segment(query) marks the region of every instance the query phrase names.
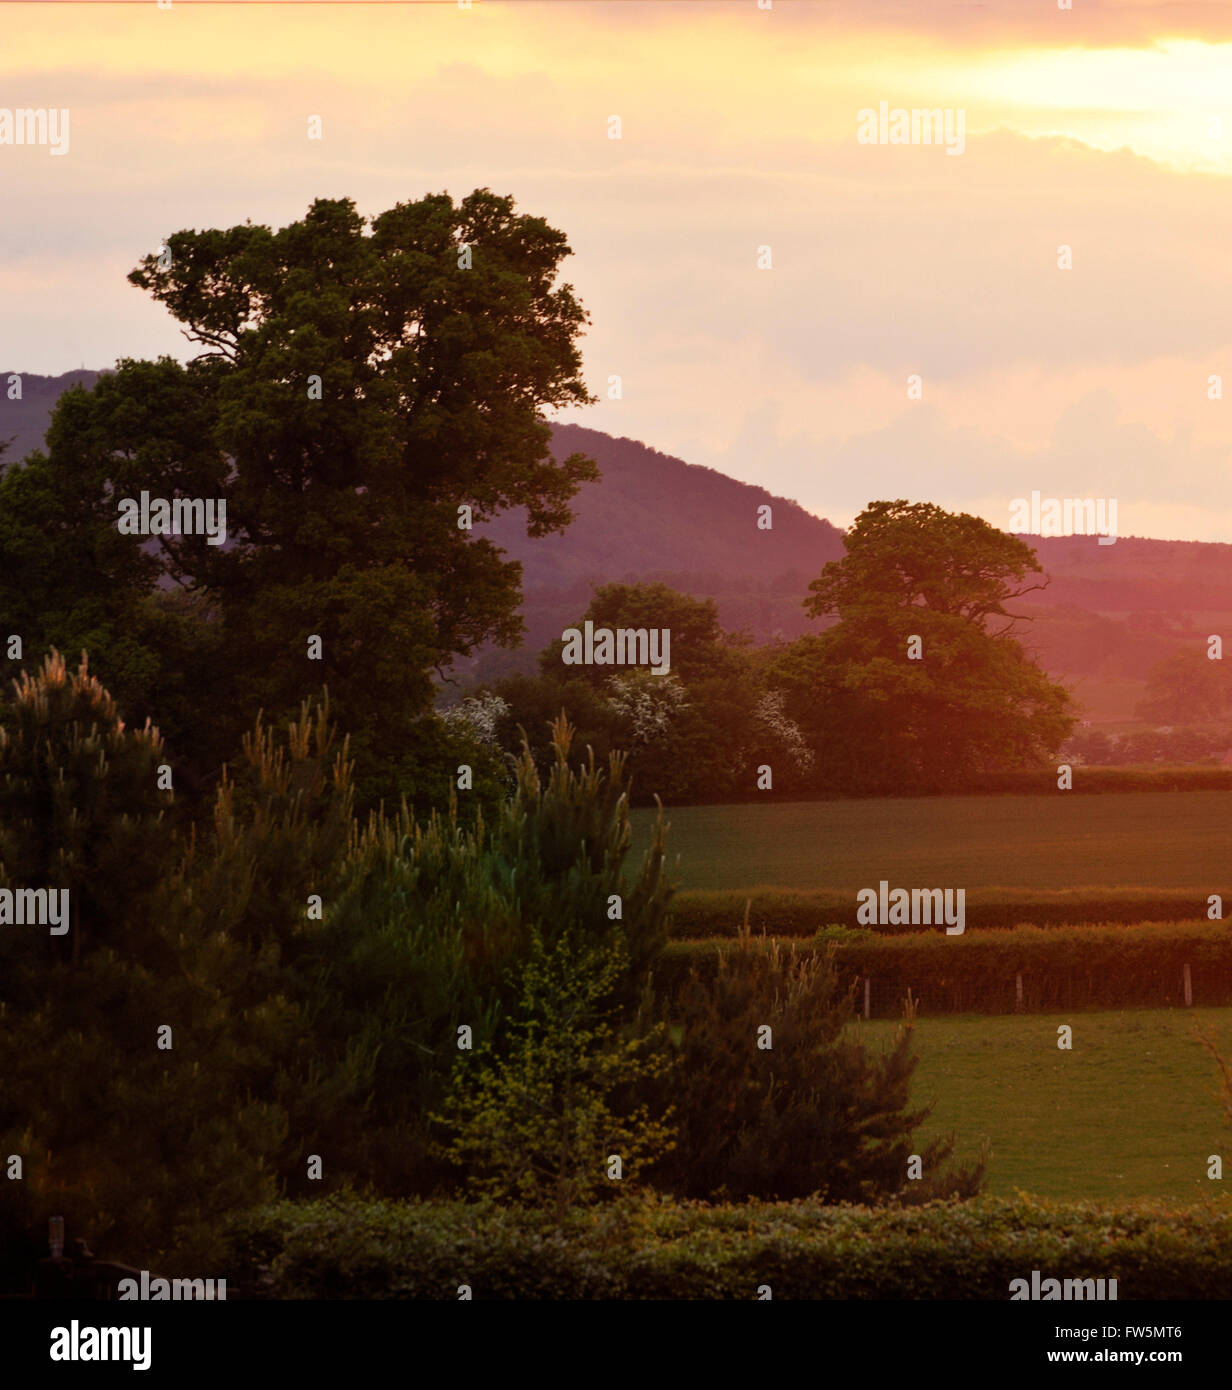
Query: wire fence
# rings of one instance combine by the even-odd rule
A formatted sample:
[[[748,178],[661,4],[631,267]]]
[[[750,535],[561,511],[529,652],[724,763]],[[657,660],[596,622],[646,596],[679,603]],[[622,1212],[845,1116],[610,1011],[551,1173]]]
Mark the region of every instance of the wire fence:
[[[1115,1009],[1123,1007],[1150,1008],[1232,1006],[1232,970],[1199,970],[1187,964],[1176,970],[1137,970],[1114,977],[1095,971],[1013,972],[998,980],[961,974],[863,975],[856,978],[856,1004],[864,1018],[900,1017],[909,993],[923,1016],[964,1013],[1003,1014]]]

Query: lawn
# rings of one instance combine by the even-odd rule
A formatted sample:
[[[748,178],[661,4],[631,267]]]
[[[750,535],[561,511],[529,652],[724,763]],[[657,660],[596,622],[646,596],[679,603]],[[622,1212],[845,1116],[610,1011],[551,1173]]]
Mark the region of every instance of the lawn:
[[[968,1015],[920,1019],[916,1026],[918,1064],[912,1096],[917,1105],[935,1100],[934,1114],[921,1133],[955,1132],[957,1157],[973,1157],[986,1136],[994,1150],[985,1191],[1010,1196],[1017,1188],[1036,1195],[1069,1199],[1167,1198],[1177,1202],[1195,1202],[1232,1188],[1232,1128],[1219,1105],[1216,1068],[1192,1034],[1194,1018],[1200,1018],[1232,1060],[1232,1008],[989,1017]],[[856,1024],[860,1038],[880,1048],[897,1025],[877,1020]],[[1226,1175],[1221,1183],[1206,1179],[1208,1154],[1222,1155]],[[1065,1022],[1073,1027],[1073,1051],[1057,1049],[1057,1028]]]
[[[1054,889],[1093,887],[1193,888],[1200,895],[1220,891],[1227,871],[1232,791],[1184,791],[1167,793],[1134,792],[1097,795],[997,796],[890,799],[688,807],[669,810],[668,860],[675,882],[692,889],[747,889],[762,886],[805,889],[858,889],[886,879],[896,885]],[[654,810],[634,810],[635,850],[647,846]]]

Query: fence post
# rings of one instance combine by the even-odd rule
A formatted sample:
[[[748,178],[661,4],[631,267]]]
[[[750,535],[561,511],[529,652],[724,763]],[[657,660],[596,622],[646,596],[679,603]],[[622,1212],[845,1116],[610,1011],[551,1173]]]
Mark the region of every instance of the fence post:
[[[1187,1006],[1192,1006],[1192,981],[1190,964],[1183,964],[1183,990],[1184,1004]]]
[[[870,1018],[870,1005],[871,983],[870,977],[864,976],[864,1017],[866,1020]]]
[[[1023,1008],[1023,983],[1021,971],[1016,974],[1016,1008],[1019,1013]]]

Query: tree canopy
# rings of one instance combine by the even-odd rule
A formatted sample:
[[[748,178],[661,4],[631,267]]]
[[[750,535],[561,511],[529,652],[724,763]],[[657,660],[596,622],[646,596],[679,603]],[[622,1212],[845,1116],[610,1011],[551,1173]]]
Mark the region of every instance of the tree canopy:
[[[771,669],[770,682],[785,693],[788,711],[817,751],[817,773],[830,787],[868,792],[941,789],[971,773],[1037,766],[1061,744],[1073,724],[1068,693],[1041,670],[1010,632],[1017,617],[1005,605],[1041,585],[1030,581],[1042,569],[1028,545],[973,516],[949,514],[935,505],[900,501],[872,503],[845,537],[846,556],[825,566],[804,604],[811,616],[838,618],[830,628],[790,645]]]
[[[0,598],[37,646],[54,641],[71,652],[86,646],[131,716],[157,712],[170,736],[183,729],[214,756],[231,751],[255,708],[286,714],[322,685],[352,736],[360,778],[377,776],[431,706],[433,672],[486,641],[514,642],[519,634],[520,568],[471,528],[509,508],[524,508],[529,535],[544,536],[569,524],[571,496],[597,469],[582,454],[555,461],[542,409],[588,402],[577,341],[587,319],[570,286],[557,281],[567,239],[541,219],[516,213],[512,199],[480,189],[456,203],[446,194],[431,195],[365,219],[348,199],[316,200],[303,219],[276,231],[257,225],[175,232],[128,277],[169,309],[200,352],[192,361],[123,361],[91,391],[73,390],[61,397],[42,453],[0,480]],[[117,504],[144,491],[152,497],[226,499],[226,544],[212,546],[203,535],[126,536],[116,531]],[[163,661],[167,646],[209,648],[209,662]],[[177,717],[174,685],[187,666],[197,678]],[[310,658],[309,637],[321,638],[320,660]]]

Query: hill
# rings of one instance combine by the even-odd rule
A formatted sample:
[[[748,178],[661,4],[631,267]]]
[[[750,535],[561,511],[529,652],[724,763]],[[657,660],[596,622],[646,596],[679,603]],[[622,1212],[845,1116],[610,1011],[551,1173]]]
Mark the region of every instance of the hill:
[[[463,681],[534,668],[536,653],[583,613],[595,584],[659,580],[691,594],[716,599],[724,627],[748,631],[758,642],[794,637],[814,627],[801,608],[808,584],[826,562],[842,554],[842,533],[829,522],[764,489],[667,455],[636,441],[571,424],[553,426],[553,452],[559,457],[578,450],[597,460],[602,479],[582,487],[574,503],[575,521],[564,535],[528,540],[520,511],[509,512],[482,530],[523,566],[525,639],[518,652],[489,648],[454,670]],[[1111,547],[1078,536],[1035,540],[1034,546],[1051,580],[1046,590],[1023,599],[1018,609],[1030,619],[1019,633],[1047,670],[1073,683],[1089,717],[1099,724],[1129,722],[1151,665],[1181,647],[1196,648],[1213,631],[1232,637],[1232,545],[1124,537]],[[21,401],[0,398],[0,439],[12,438],[8,461],[39,447],[55,400],[71,384],[93,385],[99,373],[81,370],[54,377],[23,375]],[[758,529],[758,507],[771,507],[772,530]]]
[[[0,372],[0,443],[9,442],[2,458],[6,463],[21,459],[43,446],[44,436],[53,407],[60,394],[74,385],[93,386],[101,373],[83,369],[56,376],[44,376],[22,373],[12,370]],[[10,383],[15,376],[20,378],[21,400],[9,400]]]
[[[535,654],[583,612],[596,583],[660,581],[694,595],[716,598],[726,628],[749,631],[758,641],[798,635],[809,627],[800,604],[808,583],[826,562],[842,554],[842,532],[789,500],[704,467],[689,464],[637,442],[574,425],[556,425],[553,430],[553,452],[558,458],[577,451],[596,459],[602,480],[582,486],[573,504],[575,521],[563,535],[528,540],[521,511],[505,514],[484,531],[524,566],[524,614],[528,636],[520,654],[488,650],[470,669],[488,675],[510,669],[532,669]],[[758,508],[770,506],[771,530],[758,529]]]

